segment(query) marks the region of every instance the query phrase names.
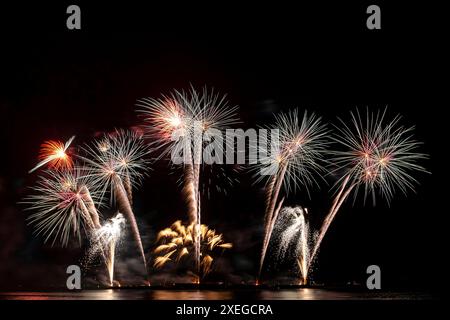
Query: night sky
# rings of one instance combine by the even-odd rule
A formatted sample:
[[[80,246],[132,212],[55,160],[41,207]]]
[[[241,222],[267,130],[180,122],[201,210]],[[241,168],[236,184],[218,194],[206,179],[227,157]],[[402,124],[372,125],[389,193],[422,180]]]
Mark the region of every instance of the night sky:
[[[440,98],[444,86],[437,75],[443,73],[440,58],[444,56],[437,23],[415,24],[417,14],[427,15],[426,9],[382,7],[382,30],[370,31],[365,28],[365,5],[326,5],[291,7],[262,6],[245,8],[239,6],[191,7],[129,5],[125,6],[106,5],[95,7],[82,1],[82,31],[68,31],[65,26],[65,3],[50,7],[31,6],[4,8],[1,13],[0,94],[0,142],[2,146],[0,173],[0,289],[65,286],[64,266],[76,262],[83,255],[83,249],[64,250],[43,245],[42,239],[35,239],[25,221],[26,214],[19,203],[38,176],[26,172],[36,164],[40,144],[47,139],[66,139],[76,134],[75,144],[87,142],[101,133],[140,124],[135,109],[136,100],[145,97],[157,97],[174,89],[208,86],[227,94],[230,105],[238,105],[243,129],[271,123],[273,113],[295,107],[314,111],[330,123],[337,123],[337,116],[347,119],[355,108],[376,110],[388,107],[389,116],[403,115],[402,125],[416,125],[415,138],[425,143],[419,149],[431,157],[421,163],[433,174],[418,174],[419,186],[406,197],[398,193],[389,206],[380,199],[377,205],[347,202],[338,214],[322,245],[313,279],[328,284],[366,281],[365,268],[372,263],[381,266],[383,286],[397,288],[439,288],[442,275],[444,217],[448,210],[440,209],[446,200],[442,156],[446,104]],[[239,181],[225,193],[216,193],[202,200],[203,221],[235,244],[233,249],[224,254],[216,277],[235,283],[254,281],[262,239],[264,204],[263,185],[253,185],[251,175],[243,168],[235,177]],[[187,219],[179,179],[180,172],[170,168],[167,160],[153,164],[149,177],[135,194],[136,202],[135,210],[147,253],[152,249],[155,233],[178,219]],[[317,228],[331,202],[330,186],[323,183],[320,190],[313,191],[311,198],[300,192],[288,196],[287,205],[301,204],[309,208]],[[139,274],[124,262],[120,274],[125,279]],[[128,250],[122,255],[130,261],[138,255],[133,246],[123,245]],[[294,275],[284,264],[278,275],[280,279]],[[269,264],[266,277],[274,277],[274,267]]]

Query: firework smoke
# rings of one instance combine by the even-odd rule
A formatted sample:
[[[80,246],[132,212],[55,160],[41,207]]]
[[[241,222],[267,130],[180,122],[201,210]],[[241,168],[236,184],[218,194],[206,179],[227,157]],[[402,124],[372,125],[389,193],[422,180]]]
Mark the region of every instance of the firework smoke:
[[[359,112],[351,113],[352,126],[348,126],[344,121],[340,120],[340,125],[336,127],[338,135],[333,139],[347,150],[334,152],[335,157],[332,162],[337,166],[336,172],[345,172],[336,184],[338,192],[334,199],[332,206],[322,225],[309,262],[313,261],[327,231],[344,201],[353,191],[355,199],[360,188],[364,188],[364,202],[370,194],[374,205],[377,191],[389,202],[397,188],[406,194],[408,189],[413,190],[417,180],[409,173],[418,171],[425,172],[427,171],[416,162],[428,156],[417,152],[420,143],[413,139],[412,134],[413,127],[408,128],[398,125],[401,117],[397,116],[390,122],[385,121],[386,110],[374,114],[367,111],[366,118],[362,119]]]
[[[215,230],[209,229],[206,225],[202,224],[198,233],[195,230],[196,225],[192,223],[188,226],[183,225],[178,219],[170,228],[164,229],[157,234],[157,242],[159,244],[153,252],[156,256],[154,263],[154,268],[161,268],[170,261],[178,262],[192,255],[196,260],[197,256],[195,253],[196,247],[194,238],[196,234],[200,234],[200,255],[201,259],[200,264],[200,274],[197,274],[198,278],[204,277],[211,272],[214,259],[214,253],[219,249],[227,249],[232,248],[232,244],[224,242],[222,234],[217,234]]]
[[[214,130],[222,130],[238,122],[236,115],[237,107],[229,107],[224,97],[206,89],[200,94],[193,89],[188,92],[175,91],[169,96],[164,96],[158,99],[146,98],[139,101],[137,105],[141,110],[145,122],[148,123],[147,130],[149,136],[153,141],[152,146],[158,150],[162,150],[161,156],[171,155],[172,157],[182,155],[184,168],[184,185],[183,189],[186,199],[189,219],[193,225],[193,237],[195,252],[196,270],[200,273],[201,263],[201,217],[200,194],[199,189],[203,146],[204,142],[210,140],[210,133]]]
[[[111,200],[115,200],[119,210],[127,219],[130,224],[133,236],[138,246],[145,268],[146,270],[146,260],[140,235],[136,220],[131,205],[131,193],[132,187],[137,185],[143,177],[147,169],[147,163],[144,158],[149,151],[143,141],[142,137],[135,133],[130,131],[116,131],[115,134],[106,135],[100,140],[95,142],[93,146],[87,146],[85,150],[88,155],[84,158],[88,172],[87,176],[100,188],[101,195],[103,198],[108,190],[111,192]]]
[[[282,185],[284,185],[287,194],[291,191],[304,186],[309,195],[308,187],[317,183],[315,179],[316,175],[320,176],[325,171],[321,163],[327,142],[326,138],[327,132],[320,119],[313,114],[309,115],[306,111],[301,118],[299,117],[298,110],[287,112],[275,116],[275,124],[271,129],[279,129],[279,144],[269,152],[261,153],[267,155],[265,159],[260,159],[259,165],[252,169],[257,171],[257,180],[265,179],[263,175],[259,175],[261,171],[276,168],[275,172],[269,180],[266,187],[267,193],[267,200],[265,216],[265,231],[260,263],[258,276],[261,276],[262,269],[270,240],[276,221],[284,200],[283,197],[279,202],[279,197]],[[271,145],[260,141],[258,147]]]
[[[32,169],[28,172],[30,173],[47,164],[51,167],[57,169],[71,169],[73,166],[73,162],[71,158],[67,153],[67,151],[75,137],[76,136],[72,136],[65,144],[59,141],[54,141],[52,140],[46,141],[42,144],[39,156],[40,162]]]

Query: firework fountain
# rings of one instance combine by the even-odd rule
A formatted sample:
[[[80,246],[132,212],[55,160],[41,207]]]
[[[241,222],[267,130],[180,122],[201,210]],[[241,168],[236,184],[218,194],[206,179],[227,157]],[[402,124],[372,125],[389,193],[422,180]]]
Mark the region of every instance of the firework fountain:
[[[93,241],[94,245],[92,246],[90,251],[90,255],[100,254],[104,260],[108,271],[109,281],[111,286],[115,285],[114,284],[114,266],[115,260],[116,246],[122,234],[125,223],[125,219],[121,213],[117,213],[116,215],[99,228],[95,230],[93,237]]]
[[[275,228],[278,232],[279,246],[277,260],[280,261],[284,261],[287,256],[294,256],[297,262],[300,276],[301,276],[301,284],[305,285],[307,284],[309,267],[311,256],[311,249],[314,245],[316,234],[312,232],[308,220],[308,210],[298,206],[296,207],[283,207],[280,212],[276,227]]]
[[[319,176],[325,171],[321,163],[327,142],[326,138],[327,132],[320,119],[313,114],[309,115],[306,111],[300,121],[298,110],[294,110],[287,113],[282,113],[275,116],[275,124],[271,129],[279,129],[279,138],[278,143],[271,142],[271,151],[269,155],[268,149],[261,153],[261,149],[268,145],[267,141],[259,142],[260,155],[266,155],[253,170],[257,170],[256,176],[259,181],[266,177],[261,174],[261,170],[274,170],[266,186],[267,198],[265,217],[265,231],[258,275],[261,276],[262,269],[267,251],[274,227],[284,200],[284,196],[280,201],[279,197],[283,184],[287,194],[292,190],[301,186],[305,187],[307,191],[309,186],[316,184],[315,176]]]
[[[312,251],[309,266],[314,259],[325,235],[339,210],[346,199],[353,193],[356,199],[359,189],[364,189],[364,201],[370,195],[374,204],[377,190],[389,203],[396,189],[400,189],[404,194],[409,189],[414,190],[414,185],[418,182],[410,173],[415,171],[427,172],[424,168],[416,162],[427,157],[424,153],[418,153],[417,148],[421,144],[412,138],[413,127],[406,128],[399,125],[400,116],[396,116],[389,122],[385,121],[385,111],[370,114],[367,110],[366,118],[362,119],[359,112],[351,113],[352,126],[348,126],[344,121],[340,120],[340,126],[336,126],[338,133],[334,140],[347,150],[334,152],[333,163],[338,167],[333,172],[345,172],[336,184],[338,190],[329,212],[325,218]]]
[[[171,95],[156,99],[146,98],[139,101],[137,105],[144,118],[148,134],[152,141],[151,146],[162,151],[161,156],[170,155],[174,164],[182,164],[184,169],[184,184],[183,189],[188,209],[189,220],[193,225],[193,241],[195,250],[195,261],[197,273],[200,274],[201,263],[201,200],[199,188],[201,171],[201,165],[203,161],[203,146],[205,141],[209,141],[214,134],[238,122],[236,115],[237,107],[229,107],[225,98],[205,88],[200,94],[193,89],[188,92],[181,91],[174,91]]]

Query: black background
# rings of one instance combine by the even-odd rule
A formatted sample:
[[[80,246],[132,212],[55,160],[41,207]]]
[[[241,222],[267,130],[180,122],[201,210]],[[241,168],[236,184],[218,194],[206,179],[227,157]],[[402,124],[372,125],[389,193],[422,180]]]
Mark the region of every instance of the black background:
[[[337,217],[322,246],[314,279],[327,284],[365,281],[365,267],[371,264],[381,265],[384,288],[437,289],[442,286],[445,224],[445,193],[446,99],[442,100],[445,81],[443,21],[438,16],[440,8],[406,3],[396,7],[381,2],[382,30],[367,30],[365,24],[367,3],[263,4],[244,5],[219,2],[213,4],[119,4],[79,2],[82,12],[82,30],[66,30],[66,3],[5,6],[1,8],[0,133],[2,151],[0,176],[0,289],[64,286],[65,276],[61,266],[71,263],[83,253],[79,250],[62,250],[42,245],[42,239],[34,239],[24,220],[26,215],[18,204],[37,177],[26,173],[35,163],[40,143],[47,139],[66,139],[76,133],[78,142],[87,141],[101,132],[136,125],[138,120],[134,111],[136,99],[149,96],[156,97],[173,89],[208,86],[227,94],[231,104],[239,106],[244,128],[271,122],[271,113],[295,107],[316,111],[327,121],[335,124],[337,116],[347,118],[355,107],[377,110],[388,106],[389,115],[403,114],[404,125],[416,125],[415,137],[425,143],[421,150],[431,156],[423,163],[432,175],[420,174],[417,193],[395,198],[390,207],[381,201],[376,206],[347,203]],[[228,281],[254,281],[262,238],[263,204],[262,185],[252,186],[249,173],[241,172],[238,183],[226,194],[214,194],[209,201],[204,199],[203,220],[235,243],[234,251],[226,254],[221,271]],[[136,211],[148,253],[156,231],[185,216],[183,202],[177,182],[177,172],[168,169],[168,163],[161,162],[154,165],[151,174],[137,194]],[[330,201],[328,187],[324,184],[321,191],[314,192],[311,199],[300,193],[289,196],[288,204],[304,204],[321,218]],[[292,274],[285,270],[282,276]]]

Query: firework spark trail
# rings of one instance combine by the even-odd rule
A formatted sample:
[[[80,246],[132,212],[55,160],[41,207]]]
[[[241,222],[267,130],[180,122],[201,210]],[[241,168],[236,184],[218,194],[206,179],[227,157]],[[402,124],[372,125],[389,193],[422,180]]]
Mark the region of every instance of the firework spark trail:
[[[303,220],[301,226],[301,231],[298,244],[298,250],[300,253],[298,259],[298,264],[302,278],[302,284],[305,285],[307,284],[309,264],[310,255],[309,242],[308,244],[309,227],[305,220],[303,215]]]
[[[144,266],[147,271],[147,265],[145,255],[141,238],[138,226],[129,200],[124,186],[121,179],[116,176],[115,178],[116,180],[114,184],[114,192],[119,210],[126,216],[131,226],[131,229],[138,246],[144,265]]]
[[[84,203],[89,213],[90,219],[94,228],[97,229],[101,227],[99,215],[94,202],[92,199],[89,189],[84,185],[80,188],[80,193],[85,199]]]
[[[184,168],[185,183],[184,190],[185,195],[186,203],[188,207],[188,214],[191,221],[197,223],[197,194],[195,184],[195,179],[193,165],[188,163]]]
[[[142,137],[133,132],[127,131],[118,131],[114,134],[106,135],[103,139],[95,142],[93,146],[88,146],[84,148],[87,155],[82,157],[86,164],[88,171],[87,177],[93,180],[95,184],[99,186],[102,198],[109,188],[111,192],[111,201],[114,199],[119,209],[126,217],[130,224],[132,233],[142,258],[145,269],[147,271],[147,265],[144,250],[137,223],[133,212],[130,198],[132,186],[137,184],[143,177],[142,173],[147,170],[146,161],[143,157],[149,153],[148,148],[144,145]]]
[[[279,234],[280,242],[278,253],[278,260],[280,261],[284,260],[287,255],[292,255],[297,259],[301,280],[301,284],[307,285],[310,256],[310,248],[312,247],[315,240],[313,235],[310,230],[309,224],[306,217],[307,210],[299,206],[294,208],[288,207],[284,207],[281,211],[278,229],[280,230]],[[292,252],[288,250],[291,246],[296,246]]]
[[[334,152],[335,156],[334,162],[339,168],[335,171],[344,170],[345,174],[338,181],[336,185],[339,189],[332,206],[322,225],[310,259],[310,265],[316,256],[325,235],[339,210],[344,202],[353,191],[355,200],[360,187],[364,187],[364,201],[366,201],[367,195],[371,194],[374,205],[377,189],[389,204],[396,188],[401,190],[405,195],[408,188],[414,191],[414,184],[418,183],[409,171],[428,172],[416,162],[428,156],[416,151],[420,143],[413,139],[411,133],[413,127],[407,128],[398,125],[401,116],[396,116],[389,123],[385,122],[386,108],[383,112],[371,113],[367,111],[365,123],[357,110],[356,114],[351,113],[353,127],[349,127],[345,122],[341,120],[341,127],[336,126],[339,132],[335,140],[348,150]]]
[[[44,142],[41,147],[39,158],[41,161],[33,168],[28,172],[31,173],[43,166],[47,164],[57,169],[63,169],[61,168],[71,169],[73,165],[72,158],[66,153],[71,144],[75,137],[76,136],[72,136],[65,144],[59,141],[55,141],[51,140]]]
[[[265,258],[272,234],[274,228],[277,220],[278,219],[278,215],[282,207],[284,200],[284,196],[279,202],[277,207],[276,207],[274,211],[273,216],[269,222],[269,223],[266,228],[266,230],[261,257],[260,263],[259,276],[260,276],[262,266]]]
[[[210,132],[222,130],[238,122],[236,115],[237,107],[229,107],[225,97],[204,88],[203,92],[199,93],[192,89],[188,92],[175,90],[170,96],[164,96],[158,99],[146,98],[139,101],[137,106],[142,108],[141,112],[144,117],[144,121],[148,123],[147,130],[149,137],[153,140],[152,147],[162,150],[161,157],[169,155],[183,155],[184,175],[184,185],[183,190],[186,196],[186,201],[188,208],[188,214],[190,221],[194,223],[193,238],[195,249],[195,260],[197,272],[200,268],[201,240],[200,230],[201,226],[200,181],[203,145],[210,137]]]
[[[89,210],[84,201],[79,201],[80,212],[82,213],[82,216],[87,225],[89,231],[92,232],[95,230],[95,225],[92,219],[91,212],[90,214]],[[87,200],[90,201],[92,200]]]
[[[200,200],[199,189],[200,169],[200,165],[192,158],[192,162],[184,165],[184,175],[185,173],[184,181],[185,185],[183,190],[186,195],[185,199],[188,207],[188,215],[190,219],[194,226],[193,229],[193,237],[195,252],[195,261],[197,273],[199,274],[200,264],[200,245],[200,231],[201,221]]]
[[[261,150],[261,146],[268,146],[267,141],[259,142],[258,146],[252,146],[256,150],[260,150],[260,154],[265,155],[254,168],[253,170],[258,170],[257,175],[264,170],[272,168],[277,168],[275,173],[269,181],[267,185],[267,204],[265,216],[265,231],[258,275],[260,277],[272,233],[280,211],[283,201],[278,201],[282,185],[286,190],[286,194],[289,194],[290,190],[303,186],[309,194],[308,186],[313,185],[317,185],[315,178],[316,175],[320,176],[325,171],[321,163],[327,144],[326,137],[327,131],[320,118],[317,118],[314,114],[308,115],[306,111],[300,121],[298,110],[287,112],[275,116],[275,124],[271,129],[279,129],[279,145],[275,145],[268,156],[268,150]],[[262,175],[257,177],[257,181],[261,180],[265,177]]]
[[[126,192],[128,200],[131,207],[133,204],[132,187],[132,185],[131,180],[129,174],[125,174],[124,177],[123,182],[124,188]]]
[[[266,198],[266,213],[269,211],[268,209],[271,205],[272,198],[275,184],[277,180],[276,177],[276,175],[274,175],[270,180],[268,184],[267,183]],[[266,219],[268,218],[267,213],[265,216],[265,220]],[[267,221],[264,222],[267,223]]]
[[[274,226],[278,216],[279,209],[280,209],[284,199],[279,202],[277,210],[275,210],[276,202],[278,198],[284,176],[285,175],[287,166],[283,165],[280,174],[276,176],[278,179],[273,178],[276,182],[276,183],[270,195],[270,199],[266,213],[266,218],[265,233],[263,242],[263,246],[260,260],[259,275],[260,277],[262,270],[262,268]]]
[[[198,274],[200,274],[201,262],[201,209],[199,185],[200,183],[200,165],[202,161],[202,143],[197,138],[194,142],[193,165],[193,176],[194,180],[193,183],[195,192],[196,206],[196,217],[195,217],[193,234],[194,238],[196,262],[197,266],[196,267]]]
[[[351,192],[356,185],[357,184],[353,184],[346,189],[345,188],[349,180],[349,175],[344,180],[342,184],[341,188],[338,194],[335,198],[332,206],[328,214],[325,218],[320,230],[311,255],[311,260],[309,260],[308,269],[309,269],[319,249],[323,239],[338,211],[342,204]]]
[[[188,226],[183,225],[179,219],[170,227],[159,232],[157,236],[157,242],[159,245],[152,251],[156,255],[153,266],[156,268],[161,268],[169,262],[174,260],[178,262],[189,257],[191,252],[193,252],[192,259],[196,259],[195,251],[196,247],[194,239],[194,233],[196,228],[196,224],[192,223]],[[197,284],[201,277],[204,277],[211,272],[214,259],[213,257],[218,248],[223,250],[232,248],[232,244],[224,242],[222,234],[217,234],[215,230],[209,229],[206,225],[202,224],[199,230],[201,249],[201,259],[199,272],[195,281]]]
[[[200,233],[201,225],[201,218],[200,195],[199,189],[201,154],[201,145],[196,140],[192,147],[193,147],[192,156],[188,163],[184,165],[184,169],[185,175],[184,179],[185,183],[184,191],[186,195],[186,200],[188,207],[188,213],[190,220],[194,225],[193,230],[194,251],[197,274],[200,272],[201,260],[200,252],[201,248],[201,237]]]
[[[112,239],[109,244],[109,251],[107,267],[109,275],[110,285],[111,286],[113,286],[114,282],[114,270],[115,256],[116,244],[116,240],[114,239]]]
[[[99,214],[93,214],[92,207],[100,203],[99,194],[92,180],[84,177],[80,170],[69,171],[47,170],[39,179],[36,186],[32,188],[36,193],[24,199],[24,203],[30,206],[26,209],[36,211],[28,217],[29,223],[35,226],[35,235],[43,234],[45,243],[53,237],[53,245],[58,238],[63,246],[67,246],[71,233],[78,238],[79,243],[81,243],[81,230],[84,230],[88,235],[94,231],[96,227],[96,220]]]

